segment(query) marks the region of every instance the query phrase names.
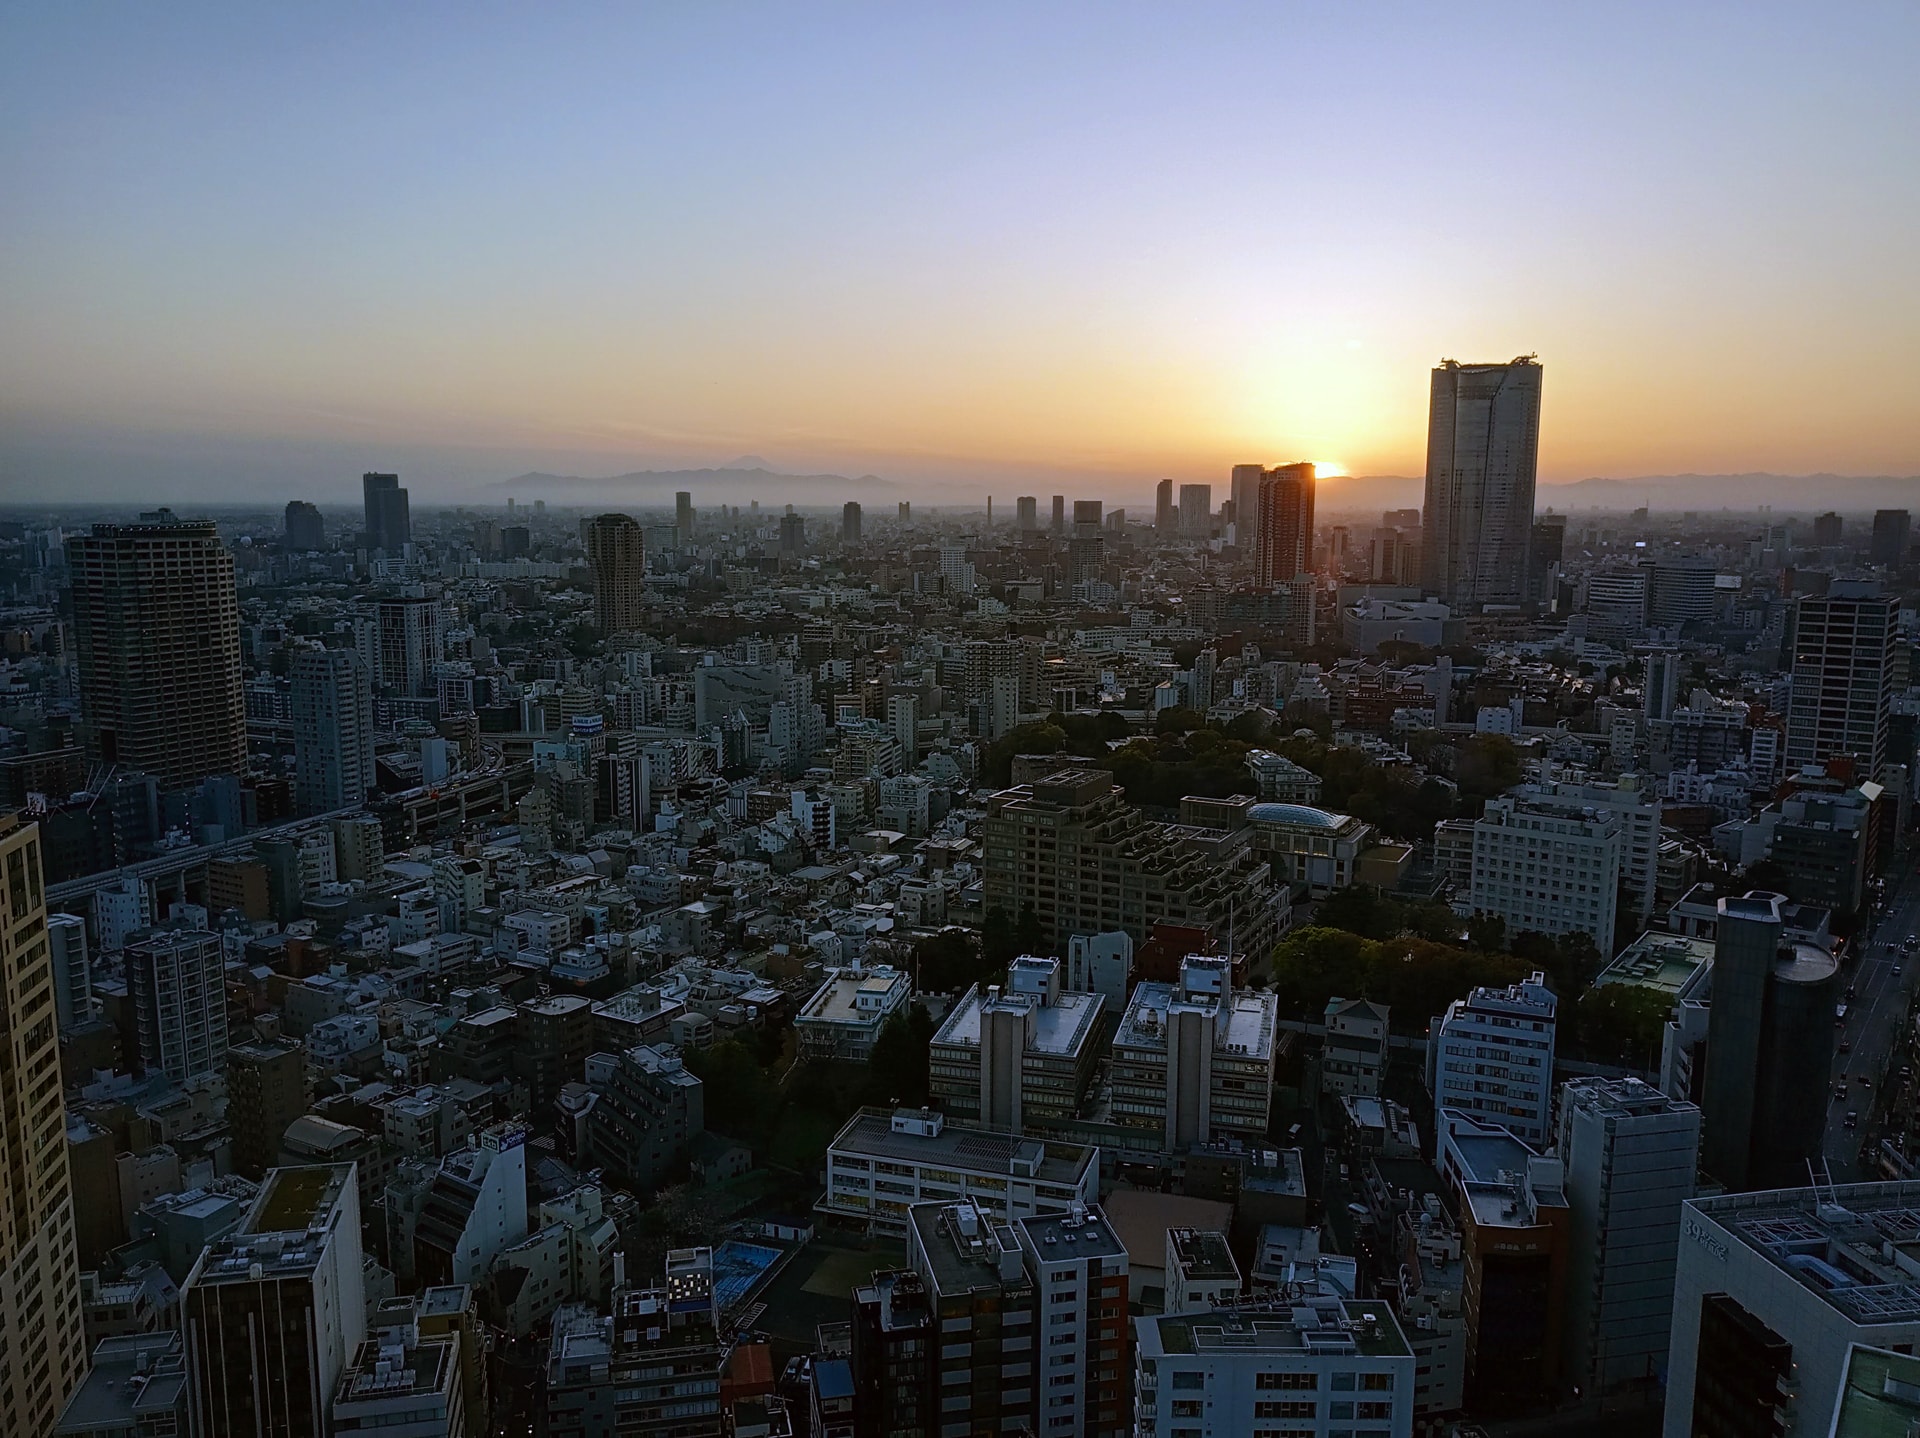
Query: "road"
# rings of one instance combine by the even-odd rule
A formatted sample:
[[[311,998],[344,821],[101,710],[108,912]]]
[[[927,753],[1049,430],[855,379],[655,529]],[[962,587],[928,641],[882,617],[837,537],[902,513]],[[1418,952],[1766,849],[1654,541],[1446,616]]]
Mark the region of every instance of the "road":
[[[1895,1078],[1905,1059],[1897,1053],[1912,986],[1920,969],[1920,955],[1903,955],[1899,949],[1904,938],[1920,930],[1920,879],[1912,851],[1901,850],[1889,870],[1890,900],[1871,939],[1862,939],[1860,956],[1853,970],[1854,997],[1847,1001],[1847,1019],[1837,1036],[1850,1050],[1835,1055],[1832,1089],[1847,1088],[1846,1099],[1829,1094],[1829,1123],[1825,1151],[1832,1180],[1843,1183],[1879,1176],[1863,1170],[1858,1160],[1859,1146],[1870,1130],[1869,1119],[1882,1083]],[[1859,1128],[1847,1129],[1843,1121],[1850,1110],[1860,1114]]]

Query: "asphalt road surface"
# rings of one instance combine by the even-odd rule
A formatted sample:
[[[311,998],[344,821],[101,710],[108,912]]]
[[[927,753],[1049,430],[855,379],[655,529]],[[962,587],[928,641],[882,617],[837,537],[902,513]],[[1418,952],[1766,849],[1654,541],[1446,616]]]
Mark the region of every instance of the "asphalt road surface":
[[[1894,1081],[1905,1059],[1900,1052],[1900,1032],[1912,986],[1920,969],[1920,954],[1902,954],[1902,941],[1920,929],[1920,879],[1912,851],[1901,850],[1887,874],[1891,898],[1871,938],[1865,940],[1851,978],[1855,992],[1847,1002],[1847,1018],[1835,1037],[1850,1051],[1836,1054],[1829,1096],[1829,1123],[1825,1149],[1830,1175],[1839,1184],[1877,1176],[1858,1163],[1858,1150],[1871,1131],[1870,1117],[1883,1083]],[[1847,1129],[1844,1121],[1849,1111],[1859,1113],[1858,1128]],[[1837,1091],[1844,1087],[1847,1097],[1840,1098]]]

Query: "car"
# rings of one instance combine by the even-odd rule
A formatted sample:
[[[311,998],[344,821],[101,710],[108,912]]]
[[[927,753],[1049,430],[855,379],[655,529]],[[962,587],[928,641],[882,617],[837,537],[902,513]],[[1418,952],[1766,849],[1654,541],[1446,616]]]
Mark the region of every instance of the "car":
[[[1850,1130],[1857,1128],[1858,1122],[1858,1112],[1850,1109],[1846,1114],[1844,1120],[1844,1127]]]
[[[1842,1038],[1838,1045],[1838,1051],[1843,1054],[1850,1053],[1852,1048],[1850,1039]]]
[[[1834,1094],[1834,1100],[1837,1102],[1844,1101],[1850,1097],[1850,1091],[1843,1080],[1841,1083],[1837,1085]]]
[[[1865,1073],[1857,1075],[1857,1082],[1864,1087],[1871,1087],[1872,1083],[1871,1077]]]

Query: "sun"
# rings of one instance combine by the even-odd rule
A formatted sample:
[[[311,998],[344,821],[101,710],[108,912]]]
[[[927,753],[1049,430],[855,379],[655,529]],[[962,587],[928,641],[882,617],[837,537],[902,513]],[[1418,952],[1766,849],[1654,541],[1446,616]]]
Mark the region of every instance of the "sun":
[[[1315,474],[1317,479],[1339,478],[1348,476],[1348,471],[1342,464],[1336,461],[1315,461]]]

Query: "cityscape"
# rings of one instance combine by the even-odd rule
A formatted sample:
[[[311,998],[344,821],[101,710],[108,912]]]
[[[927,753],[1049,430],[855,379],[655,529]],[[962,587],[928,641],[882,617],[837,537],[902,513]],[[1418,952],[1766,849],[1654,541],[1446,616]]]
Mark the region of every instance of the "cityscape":
[[[1170,336],[1211,311],[1165,272],[1164,350],[1147,369],[1113,298],[1067,341],[1050,303],[1124,262],[1102,234],[1034,300],[981,212],[934,241],[886,186],[893,146],[1020,194],[1099,197],[1079,162],[1123,168],[1188,134],[1194,75],[1253,76],[1259,45],[1330,61],[1358,38],[1302,16],[1157,18],[874,13],[871,27],[767,11],[456,19],[432,6],[354,24],[189,8],[177,22],[65,14],[27,24],[14,109],[48,153],[0,157],[27,196],[0,457],[0,1436],[16,1438],[1449,1438],[1874,1438],[1920,1428],[1920,461],[1909,293],[1826,307],[1833,340],[1909,347],[1844,397],[1806,376],[1725,399],[1742,344],[1724,315],[1722,374],[1653,373],[1552,303],[1438,305],[1378,344],[1351,295],[1302,309],[1299,359],[1183,364]],[[1700,81],[1743,104],[1801,61],[1920,121],[1897,65],[1910,14],[1807,43],[1783,14],[1753,20],[1752,56]],[[621,328],[631,295],[570,287],[603,256],[557,217],[630,181],[661,207],[629,232],[648,324],[582,348],[595,303]],[[772,199],[840,194],[846,252],[829,263],[775,204],[722,223],[717,156]],[[353,121],[304,109],[313,87],[383,85],[413,64],[421,90]],[[1166,76],[1167,95],[1078,126],[1064,111],[1113,76]],[[1514,53],[1629,45],[1602,23],[1557,18]],[[1706,111],[1662,110],[1675,148],[1645,163],[1685,189],[1681,152],[1717,130]],[[189,222],[241,226],[253,248],[161,263]],[[1205,272],[1208,227],[1173,223],[1136,253]],[[419,296],[422,349],[362,308],[388,282]],[[1568,138],[1604,67],[1600,50],[1555,71],[1581,94],[1542,122]],[[539,87],[636,64],[658,96]],[[1029,64],[1066,44],[1089,52],[1046,103]],[[783,307],[832,295],[847,325],[790,332]],[[909,100],[886,60],[982,93]],[[1257,372],[1252,410],[1174,399]],[[518,84],[532,97],[514,124],[461,106]],[[1014,250],[1051,254],[1052,214],[1024,207]],[[375,197],[408,213],[380,236],[344,218]],[[1854,126],[1793,91],[1780,124]],[[285,128],[221,125],[242,88]],[[890,284],[925,265],[928,305],[894,308]],[[497,330],[421,319],[460,295]],[[527,244],[544,279],[520,289],[500,266]],[[1717,305],[1704,249],[1671,264]],[[99,40],[100,62],[62,99],[67,61]],[[1403,161],[1348,135],[1378,185]],[[1383,75],[1420,60],[1411,32],[1384,46]],[[179,284],[207,303],[204,328],[176,325]],[[683,108],[690,133],[611,123]],[[972,347],[971,324],[1005,326],[997,364]],[[297,192],[321,228],[275,234]],[[365,348],[335,372],[338,335],[366,321]],[[1677,16],[1676,54],[1723,39]],[[1779,161],[1808,196],[1824,162]],[[1861,175],[1889,142],[1861,122]]]

